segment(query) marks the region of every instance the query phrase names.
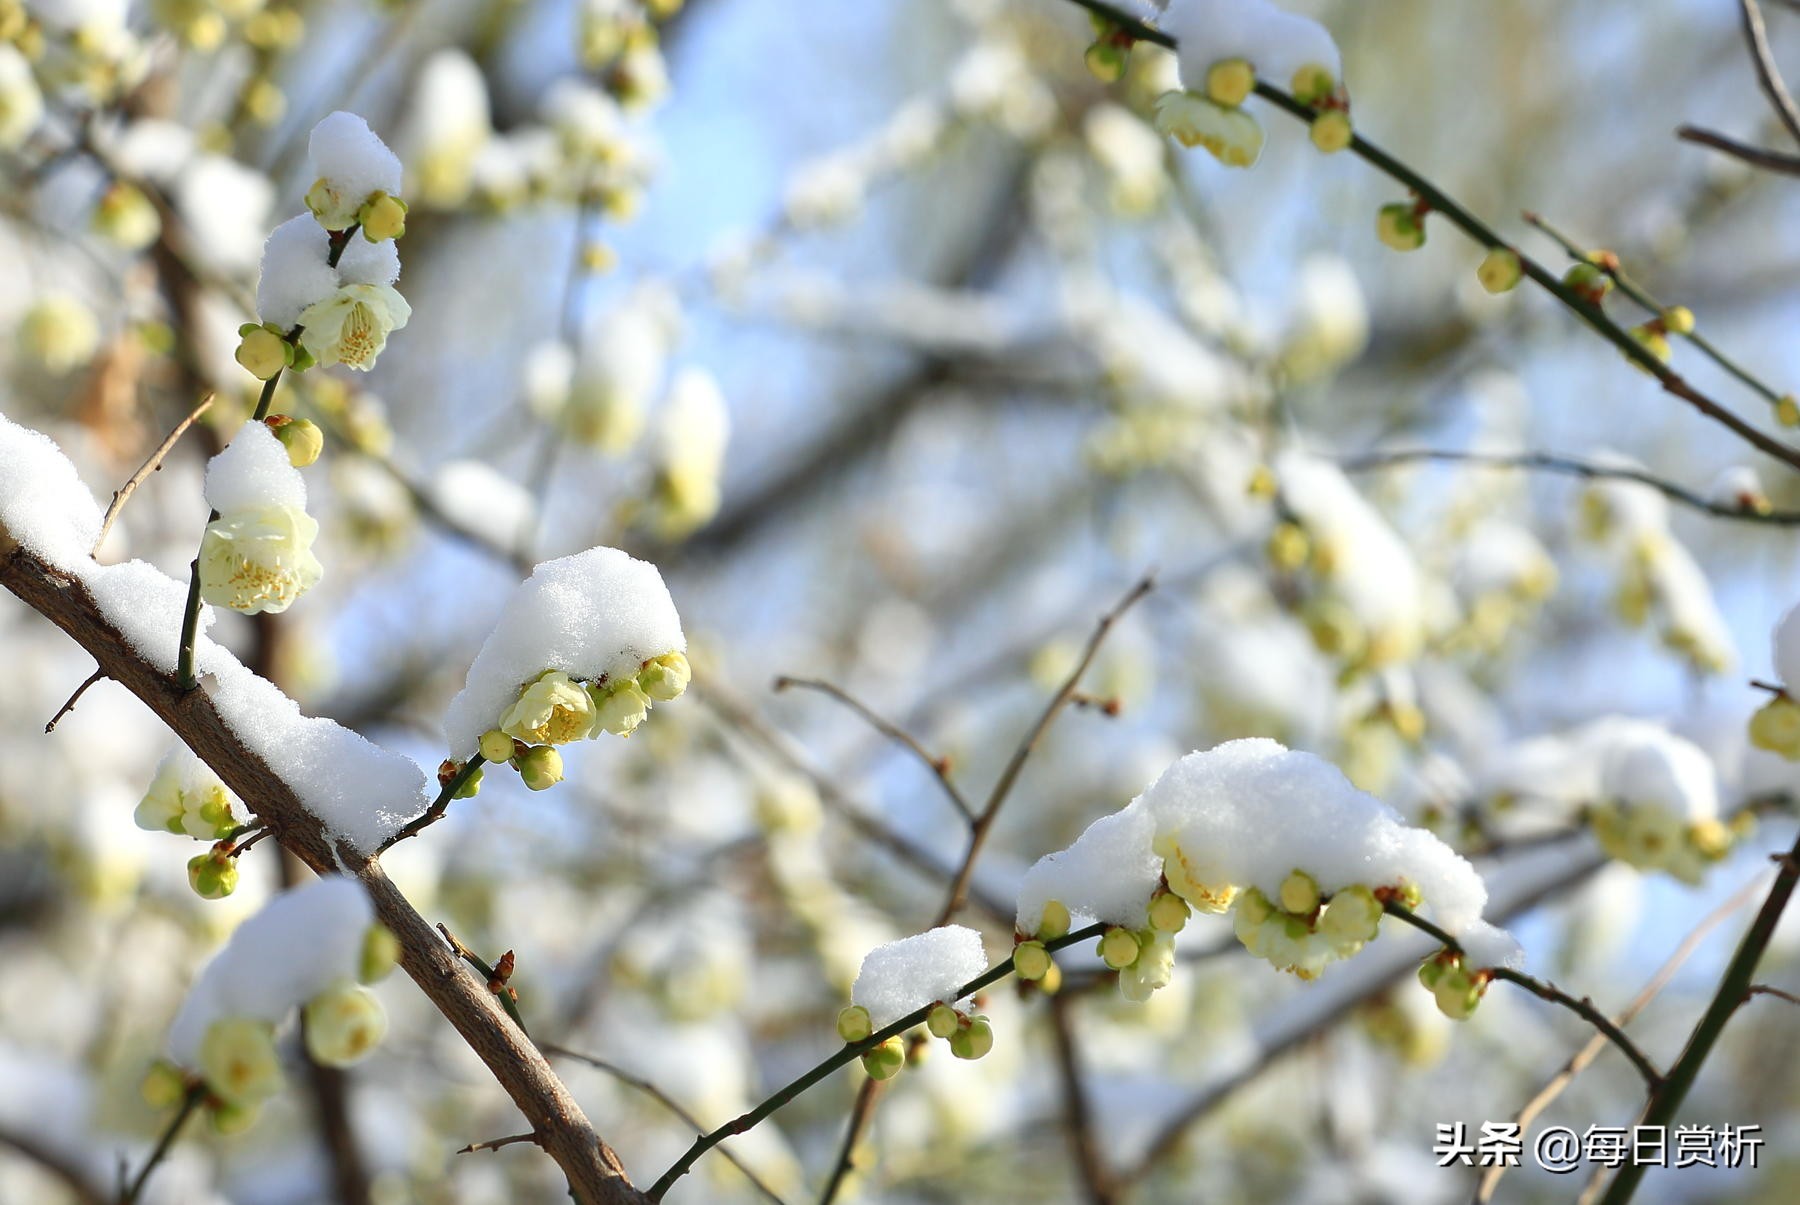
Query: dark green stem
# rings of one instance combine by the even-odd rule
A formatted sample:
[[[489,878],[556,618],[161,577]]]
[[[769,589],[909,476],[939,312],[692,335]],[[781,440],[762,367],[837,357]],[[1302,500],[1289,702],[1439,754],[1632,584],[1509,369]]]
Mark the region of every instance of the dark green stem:
[[[153,1172],[168,1154],[185,1124],[204,1099],[205,1091],[203,1084],[195,1084],[187,1089],[177,1113],[163,1132],[143,1167],[121,1195],[121,1205],[136,1205]]]
[[[1611,320],[1601,308],[1578,295],[1545,267],[1501,238],[1498,233],[1425,177],[1362,136],[1354,135],[1348,150],[1410,190],[1429,210],[1434,210],[1484,249],[1507,248],[1517,254],[1524,274],[1559,301],[1580,320],[1613,345],[1632,363],[1656,379],[1667,391],[1771,457],[1800,470],[1800,452],[1761,431],[1698,390],[1664,364],[1624,328]],[[1126,14],[1104,0],[1070,0],[1134,38],[1172,49],[1177,47],[1176,39]],[[1309,126],[1317,112],[1280,89],[1259,79],[1254,94]]]
[[[1505,967],[1471,968],[1485,972],[1493,979],[1503,980],[1524,988],[1540,998],[1568,1009],[1590,1023],[1624,1053],[1637,1069],[1652,1092],[1657,1091],[1663,1082],[1663,1076],[1643,1053],[1610,1018],[1593,1005],[1590,999],[1573,997],[1550,983]],[[1389,901],[1384,906],[1386,913],[1426,933],[1460,956],[1463,952],[1462,946],[1451,934],[1397,902]]]
[[[859,1042],[849,1043],[744,1114],[697,1139],[687,1152],[659,1178],[645,1195],[652,1201],[658,1201],[704,1154],[726,1138],[744,1133],[840,1068],[889,1039],[925,1022],[935,1002],[917,1009]],[[956,998],[961,999],[1006,977],[1013,971],[1013,959],[1009,957],[957,990]],[[1098,923],[1043,943],[1047,949],[1054,950],[1104,935],[1109,926]]]
[[[410,822],[380,845],[376,854],[383,853],[398,842],[416,835],[425,828],[437,822],[445,813],[449,804],[468,781],[485,764],[485,760],[478,752],[466,762],[449,781],[443,784],[437,797],[425,812]]]
[[[196,685],[195,660],[201,602],[200,558],[198,552],[190,565],[190,579],[184,612],[180,640],[177,671],[178,682],[182,690],[192,689]],[[251,421],[260,422],[267,416],[282,373],[278,371],[264,383]],[[218,511],[214,510],[209,513],[208,526],[220,517]]]
[[[1800,878],[1800,837],[1792,849],[1778,860],[1781,867],[1759,913],[1741,941],[1710,1004],[1670,1072],[1652,1094],[1639,1125],[1670,1128],[1685,1097],[1734,1012],[1747,999],[1754,973]],[[1610,1184],[1600,1205],[1625,1205],[1630,1201],[1648,1165],[1632,1162],[1621,1167]]]

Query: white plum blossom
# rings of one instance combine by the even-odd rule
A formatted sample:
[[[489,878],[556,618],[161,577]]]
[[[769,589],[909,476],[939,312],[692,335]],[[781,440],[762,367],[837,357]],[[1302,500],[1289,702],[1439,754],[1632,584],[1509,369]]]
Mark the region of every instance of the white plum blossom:
[[[152,831],[166,831],[208,841],[218,841],[247,820],[249,813],[218,776],[184,745],[178,745],[165,756],[133,817],[140,828]]]
[[[208,524],[200,553],[201,596],[208,602],[248,614],[284,611],[322,576],[322,567],[312,551],[319,525],[305,510],[305,485],[279,440],[263,423],[246,423],[233,442],[208,465],[206,496],[219,516]]]

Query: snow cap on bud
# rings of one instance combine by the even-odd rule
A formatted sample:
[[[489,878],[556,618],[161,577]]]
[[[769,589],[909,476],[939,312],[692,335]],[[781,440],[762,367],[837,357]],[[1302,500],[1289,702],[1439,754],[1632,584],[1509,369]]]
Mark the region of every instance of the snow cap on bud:
[[[544,791],[563,780],[563,765],[561,756],[555,748],[545,745],[530,748],[512,760],[526,786],[533,791]]]
[[[342,231],[357,223],[361,210],[379,194],[398,194],[402,176],[401,162],[360,116],[339,110],[318,122],[309,138],[309,153],[317,179],[304,198],[307,207],[326,230]]]
[[[230,856],[215,852],[209,852],[195,857],[188,862],[188,877],[191,888],[203,899],[216,900],[231,895],[237,887],[239,876],[236,860]]]
[[[836,1021],[836,1029],[839,1037],[848,1043],[860,1042],[869,1037],[873,1031],[872,1020],[867,1009],[855,1004],[844,1007],[838,1014]]]

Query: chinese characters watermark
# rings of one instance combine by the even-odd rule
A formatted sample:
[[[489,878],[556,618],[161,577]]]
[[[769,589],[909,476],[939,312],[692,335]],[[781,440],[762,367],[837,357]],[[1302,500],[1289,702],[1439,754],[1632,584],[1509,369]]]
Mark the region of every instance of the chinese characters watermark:
[[[1456,1165],[1485,1168],[1521,1166],[1527,1154],[1538,1167],[1555,1174],[1568,1174],[1585,1165],[1604,1168],[1625,1166],[1755,1168],[1763,1141],[1761,1125],[1613,1126],[1590,1125],[1583,1133],[1566,1126],[1547,1126],[1527,1141],[1517,1122],[1483,1122],[1473,1136],[1467,1123],[1437,1123],[1433,1151],[1441,1168]]]

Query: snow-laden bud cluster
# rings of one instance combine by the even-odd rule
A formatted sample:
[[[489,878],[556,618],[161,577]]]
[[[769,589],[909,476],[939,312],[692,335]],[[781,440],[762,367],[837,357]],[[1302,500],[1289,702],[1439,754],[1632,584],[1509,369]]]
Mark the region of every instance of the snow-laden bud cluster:
[[[277,226],[265,245],[257,291],[258,314],[269,329],[282,335],[299,326],[298,348],[289,350],[287,364],[298,369],[311,363],[338,364],[364,371],[373,367],[391,332],[407,325],[411,307],[392,285],[401,272],[398,251],[391,239],[377,244],[354,238],[345,243],[334,267],[331,235],[310,218],[302,215]],[[310,360],[297,356],[302,349]]]
[[[661,539],[680,540],[708,522],[718,511],[721,500],[720,478],[730,427],[728,407],[715,379],[703,369],[688,367],[678,372],[670,386],[657,431],[657,451],[654,486],[649,506],[649,526]]]
[[[1462,607],[1462,622],[1449,643],[1490,654],[1498,651],[1516,627],[1530,617],[1555,588],[1559,577],[1556,564],[1540,540],[1528,528],[1501,518],[1483,518],[1460,533],[1451,558],[1450,577]]]
[[[26,7],[31,21],[19,39],[45,87],[70,104],[85,109],[106,106],[143,79],[148,65],[148,51],[129,27],[128,0],[32,0]]]
[[[1376,669],[1414,659],[1426,636],[1425,589],[1416,563],[1404,541],[1334,464],[1304,452],[1289,449],[1274,464],[1280,507],[1287,517],[1270,539],[1269,554],[1277,569],[1293,575],[1305,585],[1301,615],[1320,650],[1351,669]]]
[[[1266,0],[1171,0],[1159,22],[1178,42],[1181,90],[1165,93],[1156,103],[1156,126],[1186,146],[1203,146],[1227,166],[1250,167],[1259,159],[1265,136],[1258,121],[1241,107],[1260,78],[1290,90],[1294,98],[1314,109],[1312,140],[1322,151],[1337,151],[1349,146],[1353,136],[1338,49],[1328,30],[1314,20],[1287,11]]]
[[[1479,790],[1488,804],[1489,823],[1503,836],[1527,836],[1555,830],[1584,816],[1608,855],[1644,871],[1662,870],[1687,883],[1698,883],[1709,865],[1725,857],[1736,840],[1736,832],[1719,818],[1717,774],[1711,759],[1698,746],[1653,722],[1625,717],[1605,717],[1563,734],[1535,737],[1498,750]]]
[[[405,205],[399,198],[403,174],[400,161],[360,116],[337,110],[319,122],[309,136],[309,155],[315,178],[304,199],[308,209],[324,230],[337,232],[360,226],[365,240],[376,243],[402,234]]]
[[[993,1047],[993,1031],[987,1018],[956,1008],[963,987],[987,970],[986,953],[978,932],[951,924],[879,946],[865,956],[851,992],[853,1003],[838,1014],[837,1031],[848,1042],[858,1041],[929,1004],[926,1026],[932,1035],[947,1040],[955,1058],[980,1059]],[[897,1036],[863,1054],[863,1067],[875,1079],[886,1079],[898,1073],[905,1060],[904,1046]]]
[[[1280,969],[1313,979],[1332,961],[1350,957],[1376,936],[1385,903],[1392,901],[1422,911],[1463,944],[1480,966],[1509,964],[1519,957],[1512,939],[1479,919],[1487,892],[1472,867],[1428,831],[1407,826],[1391,808],[1353,786],[1331,763],[1266,739],[1234,741],[1179,760],[1125,809],[1094,822],[1070,848],[1047,856],[1028,871],[1019,891],[1017,929],[1022,940],[1055,937],[1073,925],[1099,921],[1112,926],[1101,939],[1099,956],[1120,975],[1121,990],[1132,999],[1143,999],[1172,976],[1174,939],[1188,916],[1170,897],[1202,913],[1234,912],[1234,929],[1245,947]]]
[[[216,774],[184,745],[177,745],[161,760],[147,792],[133,814],[137,826],[149,831],[163,831],[207,841],[219,841],[248,820],[248,811]]]
[[[447,47],[428,56],[418,74],[400,142],[408,172],[408,192],[415,194],[423,205],[438,209],[456,208],[468,200],[473,189],[475,165],[484,148],[494,136],[488,90],[479,66],[459,47]]]
[[[534,789],[546,788],[562,778],[562,759],[554,746],[611,733],[626,737],[641,724],[654,702],[672,700],[684,692],[689,680],[686,644],[675,607],[656,567],[616,549],[603,547],[541,564],[516,588],[471,666],[465,687],[448,707],[444,726],[452,755],[463,760],[478,752],[489,761],[511,761]]]
[[[1622,620],[1635,627],[1654,622],[1665,645],[1702,673],[1724,673],[1736,662],[1736,647],[1705,575],[1687,547],[1670,530],[1668,500],[1651,486],[1623,479],[1593,481],[1581,495],[1582,528],[1612,562],[1618,579],[1615,607]],[[1600,463],[1626,469],[1642,468],[1627,457],[1607,453],[1595,458]]]
[[[1777,754],[1792,761],[1800,761],[1800,704],[1795,701],[1792,692],[1800,689],[1800,605],[1788,610],[1774,627],[1772,635],[1772,663],[1781,689],[1752,718],[1749,729],[1751,742],[1757,747]]]
[[[199,558],[201,594],[204,601],[249,614],[284,611],[322,577],[322,567],[311,550],[319,525],[306,511],[306,488],[283,443],[265,424],[247,422],[228,447],[207,465],[205,497],[218,516],[207,525]]]
[[[680,306],[672,292],[661,286],[645,286],[634,291],[593,319],[578,351],[556,342],[539,345],[526,360],[526,397],[535,411],[574,440],[610,455],[621,455],[637,441],[643,429],[645,416],[665,380],[669,358],[681,326]]]
[[[381,946],[368,897],[359,882],[331,876],[281,894],[237,928],[223,949],[204,967],[173,1022],[165,1048],[172,1061],[203,1079],[209,1108],[225,1112],[224,1123],[240,1128],[251,1123],[263,1102],[281,1090],[284,1081],[275,1033],[297,1007],[305,1009],[307,1050],[316,1061],[339,1067],[363,1058],[378,1045],[386,1029],[386,1018],[378,999],[360,984],[364,969],[383,974],[392,961],[367,955],[371,946]]]

